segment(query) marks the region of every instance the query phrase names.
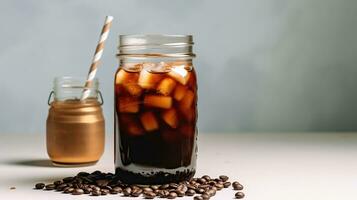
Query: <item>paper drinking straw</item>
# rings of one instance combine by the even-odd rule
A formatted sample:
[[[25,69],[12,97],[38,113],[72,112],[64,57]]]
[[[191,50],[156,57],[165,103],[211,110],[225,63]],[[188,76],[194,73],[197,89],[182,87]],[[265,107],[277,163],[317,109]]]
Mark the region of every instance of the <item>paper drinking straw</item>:
[[[89,97],[90,91],[88,88],[91,87],[93,80],[95,77],[97,70],[98,65],[103,53],[104,48],[104,44],[106,40],[108,37],[109,33],[112,23],[113,17],[111,16],[106,16],[105,21],[105,23],[102,29],[99,41],[96,48],[95,52],[90,68],[85,85],[84,89],[82,93],[81,100],[83,100]]]

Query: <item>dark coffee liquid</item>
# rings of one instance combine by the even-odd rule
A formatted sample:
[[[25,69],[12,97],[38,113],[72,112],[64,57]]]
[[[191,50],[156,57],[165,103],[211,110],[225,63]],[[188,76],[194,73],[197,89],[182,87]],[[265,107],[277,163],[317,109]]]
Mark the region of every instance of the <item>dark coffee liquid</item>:
[[[115,116],[116,126],[116,173],[122,181],[132,183],[150,184],[155,183],[176,182],[191,178],[195,174],[196,150],[196,131],[197,111],[196,107],[197,95],[196,75],[193,69],[180,68],[176,71],[164,72],[160,73],[143,70],[131,72],[120,68],[116,75],[115,94],[115,102],[116,112]]]

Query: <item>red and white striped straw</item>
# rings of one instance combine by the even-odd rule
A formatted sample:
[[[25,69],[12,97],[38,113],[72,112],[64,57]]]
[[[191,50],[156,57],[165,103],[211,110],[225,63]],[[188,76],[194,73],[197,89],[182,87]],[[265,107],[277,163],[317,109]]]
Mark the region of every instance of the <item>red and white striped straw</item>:
[[[106,40],[108,37],[109,33],[112,23],[113,17],[111,16],[106,16],[105,21],[105,23],[102,29],[99,41],[96,48],[95,52],[90,68],[85,85],[85,87],[82,93],[81,100],[83,100],[89,97],[90,91],[91,90],[87,88],[90,88],[95,77],[97,71],[98,65],[103,53],[104,48],[104,44]]]

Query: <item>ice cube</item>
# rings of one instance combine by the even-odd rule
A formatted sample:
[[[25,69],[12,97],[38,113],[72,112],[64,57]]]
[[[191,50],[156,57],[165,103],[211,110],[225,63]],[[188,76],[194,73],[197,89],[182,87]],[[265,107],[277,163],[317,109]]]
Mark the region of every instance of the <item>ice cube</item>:
[[[163,111],[162,116],[163,120],[172,128],[177,128],[178,124],[178,119],[176,110],[173,108]]]
[[[191,90],[187,90],[187,91],[184,96],[180,102],[180,107],[184,109],[186,109],[190,108],[194,100],[195,96],[195,95]]]
[[[182,100],[182,99],[184,96],[187,90],[185,86],[178,84],[180,85],[177,85],[174,91],[174,96],[173,94],[174,99],[178,101]]]
[[[164,62],[161,62],[157,63],[144,63],[143,66],[144,69],[150,72],[159,73],[165,73],[170,71],[171,70],[171,66],[168,64]]]
[[[144,97],[144,105],[149,106],[155,107],[162,108],[166,109],[171,108],[172,104],[172,98],[169,96],[160,96],[152,95],[148,95]]]
[[[158,121],[157,120],[153,112],[147,112],[143,113],[140,117],[141,122],[143,126],[146,131],[153,131],[158,129],[159,127]]]
[[[128,72],[122,69],[120,69],[116,76],[115,84],[116,82],[116,84],[131,83],[135,83],[137,81],[138,77],[138,73],[132,72]]]
[[[184,65],[180,65],[178,66],[172,67],[170,72],[167,74],[183,85],[186,85],[190,77],[190,72],[189,72],[186,70]]]
[[[142,70],[143,66],[141,63],[124,63],[122,66],[123,69],[125,69],[125,71],[132,72],[140,72]]]
[[[157,88],[157,91],[162,94],[164,95],[168,95],[172,92],[175,87],[176,83],[177,82],[170,78],[164,78],[159,84]]]
[[[138,85],[143,88],[146,89],[151,89],[155,88],[156,85],[159,80],[160,82],[161,77],[160,74],[151,73],[144,69],[140,72],[140,73],[138,81]]]
[[[124,113],[137,113],[139,110],[139,100],[137,98],[133,97],[119,97],[118,103],[119,111],[119,112]]]
[[[142,91],[142,88],[138,85],[135,83],[131,83],[127,84],[124,84],[125,89],[129,92],[129,94],[133,95],[134,96],[140,96]]]

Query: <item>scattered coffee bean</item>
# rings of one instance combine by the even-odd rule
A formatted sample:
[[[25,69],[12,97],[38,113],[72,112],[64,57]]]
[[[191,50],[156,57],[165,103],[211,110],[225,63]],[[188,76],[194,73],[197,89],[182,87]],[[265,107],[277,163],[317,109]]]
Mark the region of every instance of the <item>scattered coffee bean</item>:
[[[92,190],[91,188],[85,188],[83,189],[84,193],[85,194],[89,194],[93,191]]]
[[[243,190],[244,186],[243,188],[243,184],[242,186],[239,182],[236,181],[232,183],[232,185],[235,191],[236,190]]]
[[[45,186],[45,189],[48,190],[54,190],[56,186],[53,184],[49,184]]]
[[[151,189],[156,190],[160,189],[159,188],[159,186],[157,185],[152,185],[151,187],[150,185]]]
[[[153,192],[153,189],[149,188],[150,187],[146,187],[142,189],[144,192]]]
[[[175,199],[177,196],[178,195],[174,192],[170,192],[167,196],[168,199]]]
[[[63,192],[66,193],[72,193],[74,189],[75,188],[67,187],[66,187]]]
[[[35,185],[35,189],[42,189],[46,186],[45,185],[44,183],[38,183],[36,184]]]
[[[11,189],[9,190],[15,190],[17,188],[13,186],[9,188]]]
[[[188,196],[192,196],[196,194],[195,190],[191,189],[188,189],[185,194]]]
[[[63,182],[66,183],[73,181],[74,178],[72,177],[67,177],[63,179]]]
[[[59,184],[61,185],[57,185],[56,190],[59,191],[63,191],[64,188],[67,187],[67,184]]]
[[[54,183],[52,184],[59,185],[63,183],[64,182],[59,180],[58,181],[54,181]]]
[[[114,191],[118,193],[121,193],[122,192],[122,188],[117,186],[113,188],[112,191]]]
[[[200,196],[196,196],[195,195],[194,200],[202,200],[204,199]]]
[[[171,186],[168,184],[164,184],[160,186],[159,189],[163,189],[161,190],[169,188]]]
[[[220,177],[219,175],[219,179],[220,179],[224,182],[226,182],[229,178],[229,177],[225,175],[221,175]]]
[[[84,191],[82,189],[76,188],[78,189],[74,189],[72,193],[72,195],[80,195],[84,194]]]
[[[203,200],[207,200],[211,198],[210,197],[209,195],[204,193],[204,194],[201,195],[201,196]]]
[[[214,186],[216,187],[218,191],[224,188],[224,185],[219,183],[218,183]]]
[[[101,192],[97,190],[93,190],[91,194],[93,195],[91,196],[100,196],[101,194]]]
[[[228,188],[231,184],[231,182],[224,182],[223,184],[224,188]]]
[[[129,187],[128,187],[124,189],[123,192],[124,196],[130,196],[132,189]]]
[[[211,177],[207,175],[203,175],[205,176],[200,177],[206,180],[207,181],[211,180]]]
[[[143,193],[144,197],[144,198],[149,199],[154,199],[156,196],[157,195],[153,192],[145,192]]]
[[[35,189],[39,189],[63,191],[63,193],[69,193],[74,195],[89,194],[94,196],[123,193],[124,196],[137,197],[142,196],[147,199],[152,199],[156,197],[171,199],[174,199],[178,197],[193,196],[195,200],[207,200],[216,195],[216,192],[229,187],[232,185],[234,190],[242,190],[243,186],[238,182],[236,181],[232,183],[228,181],[228,176],[222,175],[217,178],[212,178],[207,175],[205,175],[200,178],[192,178],[191,180],[159,185],[148,185],[144,186],[140,185],[122,183],[113,173],[105,173],[100,171],[96,171],[92,173],[80,172],[75,177],[67,177],[61,180],[57,180],[50,184],[39,183],[35,184]],[[236,192],[236,198],[244,198],[244,193],[240,192]]]
[[[240,199],[244,198],[245,194],[242,192],[237,192],[235,195],[236,198],[239,199]]]
[[[107,189],[102,189],[101,190],[100,189],[101,195],[105,195],[109,194],[110,191]]]

